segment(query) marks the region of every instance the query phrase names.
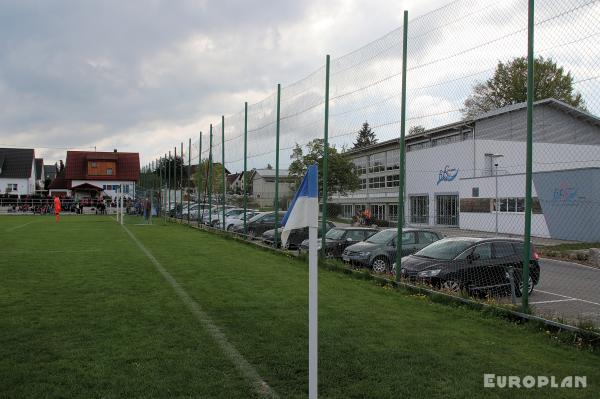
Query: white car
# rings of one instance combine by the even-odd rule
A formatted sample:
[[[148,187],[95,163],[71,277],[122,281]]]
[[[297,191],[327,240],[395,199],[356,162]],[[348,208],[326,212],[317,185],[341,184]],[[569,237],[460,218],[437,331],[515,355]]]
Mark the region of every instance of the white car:
[[[237,226],[243,226],[244,219],[243,216],[244,216],[243,212],[237,215],[233,216],[231,216],[226,218],[226,230],[229,231],[234,231]],[[256,210],[247,210],[246,215],[246,221],[250,220],[253,216],[254,216],[259,212]]]

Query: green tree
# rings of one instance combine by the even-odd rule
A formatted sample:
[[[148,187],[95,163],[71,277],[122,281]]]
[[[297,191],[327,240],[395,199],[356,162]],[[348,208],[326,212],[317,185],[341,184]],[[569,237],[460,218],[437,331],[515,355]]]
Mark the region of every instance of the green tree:
[[[357,190],[360,182],[354,164],[342,153],[338,152],[334,146],[330,146],[328,153],[328,194],[336,193],[345,194],[349,192]],[[289,167],[289,174],[293,181],[293,189],[296,190],[299,186],[304,176],[309,165],[318,164],[319,174],[319,191],[322,187],[324,144],[324,139],[315,139],[306,144],[306,154],[300,145],[296,143],[291,155],[292,162]]]
[[[411,127],[410,126],[408,134],[410,135],[417,134],[424,132],[426,130],[424,126],[420,125],[416,125]]]
[[[162,158],[157,167],[151,172],[159,177],[162,169],[163,179],[163,183],[165,187],[170,180],[170,188],[175,189],[179,188],[182,180],[185,188],[189,185],[188,166],[182,157],[178,156],[175,158]]]
[[[354,149],[366,147],[371,145],[377,143],[377,138],[375,137],[375,133],[371,128],[366,120],[362,126],[357,135],[356,141],[354,144]]]
[[[513,104],[527,101],[527,57],[517,57],[505,63],[499,61],[493,76],[485,82],[477,83],[473,88],[472,94],[465,100],[463,114],[467,119],[483,113]],[[558,66],[551,58],[537,57],[534,62],[534,100],[552,98],[562,101],[572,106],[585,110],[585,106],[581,94],[574,91],[573,84],[574,79],[570,72],[565,72],[564,68]]]
[[[209,166],[210,164],[208,159],[204,159],[197,168],[193,176],[194,183],[201,198],[205,195],[208,196],[208,188]],[[223,166],[219,163],[213,163],[212,174],[212,194],[219,194],[223,192]]]

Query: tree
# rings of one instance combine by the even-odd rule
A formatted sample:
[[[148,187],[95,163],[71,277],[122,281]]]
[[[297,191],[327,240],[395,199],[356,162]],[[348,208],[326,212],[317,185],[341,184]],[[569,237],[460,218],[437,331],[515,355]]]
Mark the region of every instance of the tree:
[[[205,159],[196,169],[193,178],[197,188],[198,193],[201,195],[208,194],[208,186],[209,168],[210,164],[208,159]],[[212,172],[212,194],[219,194],[223,192],[223,166],[219,163],[213,163]]]
[[[59,162],[58,173],[62,173],[63,172],[65,167],[63,161],[64,160],[60,160]]]
[[[408,134],[410,135],[417,134],[424,132],[426,130],[424,126],[420,125],[416,125],[411,127],[410,126]]]
[[[483,113],[513,104],[527,101],[527,57],[517,57],[505,63],[499,61],[493,76],[485,82],[477,83],[473,88],[472,94],[465,100],[463,114],[467,119]],[[539,57],[534,60],[534,100],[552,98],[562,101],[572,106],[585,110],[585,106],[581,94],[574,91],[573,84],[574,80],[570,72],[566,72],[549,58]]]
[[[354,149],[366,147],[377,143],[378,140],[375,136],[375,132],[373,132],[368,123],[365,121],[362,126],[362,127],[358,133],[356,140],[354,144]]]
[[[188,166],[184,159],[180,156],[167,158],[162,158],[157,167],[152,173],[159,176],[162,171],[163,177],[163,182],[166,186],[170,180],[170,188],[179,188],[181,181],[183,181],[183,184],[186,188],[190,183],[188,173]]]
[[[343,153],[338,152],[335,147],[330,146],[328,153],[328,194],[339,193],[343,195],[350,191],[358,190],[360,182],[355,166]],[[298,188],[304,176],[309,165],[317,163],[319,171],[319,191],[322,187],[324,144],[324,139],[315,139],[306,144],[306,155],[300,145],[296,143],[294,148],[290,157],[293,160],[289,167],[289,174],[293,181],[293,187],[294,191]]]

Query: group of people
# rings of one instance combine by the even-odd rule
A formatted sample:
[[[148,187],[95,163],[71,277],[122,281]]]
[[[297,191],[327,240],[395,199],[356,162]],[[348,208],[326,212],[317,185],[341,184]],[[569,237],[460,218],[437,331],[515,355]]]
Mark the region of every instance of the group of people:
[[[373,224],[373,219],[372,214],[368,208],[367,208],[363,210],[357,209],[355,215],[353,219],[353,223],[356,224],[363,226],[369,226]]]

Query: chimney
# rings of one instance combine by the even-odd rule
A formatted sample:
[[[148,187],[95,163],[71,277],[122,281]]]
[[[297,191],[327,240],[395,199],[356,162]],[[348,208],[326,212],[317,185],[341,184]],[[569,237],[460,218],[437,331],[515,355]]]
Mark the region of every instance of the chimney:
[[[115,152],[113,153],[117,153],[117,149],[112,150]]]

